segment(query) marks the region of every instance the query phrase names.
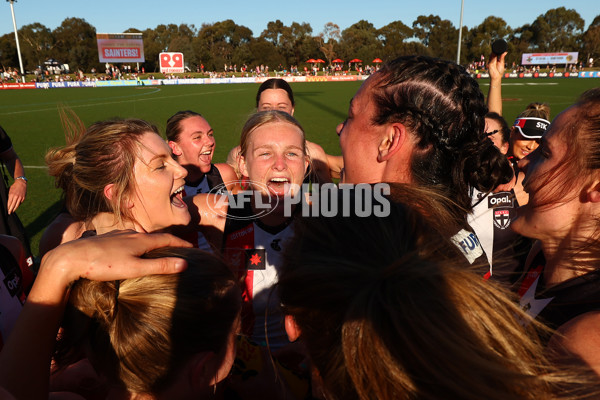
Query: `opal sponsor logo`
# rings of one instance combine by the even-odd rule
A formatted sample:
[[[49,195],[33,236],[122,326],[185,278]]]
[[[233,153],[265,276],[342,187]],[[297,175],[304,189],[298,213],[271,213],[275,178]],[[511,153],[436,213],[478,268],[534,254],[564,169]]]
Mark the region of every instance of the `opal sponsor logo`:
[[[4,280],[4,284],[7,289],[12,297],[16,296],[19,293],[21,285],[21,279],[19,275],[14,269],[13,271],[6,276]]]
[[[489,196],[488,199],[488,208],[508,207],[512,208],[514,207],[513,200],[513,199],[510,193],[506,193],[501,195]]]

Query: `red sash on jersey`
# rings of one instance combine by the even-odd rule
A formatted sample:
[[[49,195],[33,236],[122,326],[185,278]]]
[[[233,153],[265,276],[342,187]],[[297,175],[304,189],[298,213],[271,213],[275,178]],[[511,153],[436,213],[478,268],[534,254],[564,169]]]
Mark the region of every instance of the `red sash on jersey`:
[[[523,297],[526,292],[527,292],[534,282],[538,279],[542,272],[544,265],[539,265],[535,268],[533,268],[528,271],[520,286],[518,293],[519,297]]]
[[[254,269],[265,269],[265,249],[254,249],[254,222],[246,226],[227,235],[223,253],[225,260],[233,269],[237,274],[242,285],[242,329],[245,334],[252,335],[255,319],[253,308],[253,289]]]

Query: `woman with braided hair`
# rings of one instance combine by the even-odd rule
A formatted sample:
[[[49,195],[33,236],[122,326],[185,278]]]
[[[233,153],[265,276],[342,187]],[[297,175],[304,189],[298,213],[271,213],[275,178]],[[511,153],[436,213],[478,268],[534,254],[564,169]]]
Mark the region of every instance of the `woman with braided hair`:
[[[487,110],[484,98],[476,81],[460,66],[448,61],[422,56],[403,56],[386,64],[366,81],[352,99],[346,121],[337,127],[344,163],[345,183],[407,183],[430,189],[451,200],[450,212],[457,224],[453,227],[439,227],[459,246],[470,263],[485,254],[465,220],[471,209],[470,187],[486,193],[512,178],[512,168],[506,159],[485,135],[485,117]]]

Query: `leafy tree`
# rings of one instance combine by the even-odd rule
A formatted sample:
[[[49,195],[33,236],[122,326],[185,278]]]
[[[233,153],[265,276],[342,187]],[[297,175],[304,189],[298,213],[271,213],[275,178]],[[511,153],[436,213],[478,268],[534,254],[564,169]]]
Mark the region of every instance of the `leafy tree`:
[[[194,25],[181,24],[178,28],[177,34],[171,36],[171,40],[168,46],[168,52],[180,52],[184,54],[184,61],[191,69],[195,69],[195,67],[198,63],[198,59],[194,51],[192,43],[194,38],[196,35],[196,30]]]
[[[21,51],[24,65],[24,69],[32,71],[37,67],[43,65],[44,61],[52,56],[52,51],[54,47],[54,39],[51,30],[45,26],[39,23],[33,23],[22,27],[18,30]]]
[[[458,31],[449,20],[443,20],[438,16],[430,15],[428,16],[419,16],[413,23],[413,29],[416,37],[420,40],[422,44],[428,48],[432,55],[450,60],[455,60],[457,47],[458,35]]]
[[[281,20],[277,19],[276,21],[272,21],[268,22],[267,27],[260,36],[265,39],[270,41],[275,47],[278,47],[280,43],[280,37],[284,34],[285,26]]]
[[[291,26],[291,36],[293,39],[292,51],[293,49],[293,57],[287,59],[288,65],[297,65],[308,58],[311,54],[315,52],[315,42],[312,36],[313,29],[309,23],[301,23],[293,22]]]
[[[509,40],[509,46],[511,46],[511,50],[508,55],[507,63],[511,64],[513,62],[520,64],[521,60],[520,58],[522,54],[534,51],[535,47],[534,37],[536,36],[530,24],[526,24],[521,27],[515,29]]]
[[[234,59],[234,54],[239,47],[249,45],[252,39],[252,31],[248,28],[244,26],[235,24],[231,19],[211,24],[203,24],[198,34],[198,38],[194,43],[193,47],[198,53],[199,58],[209,70],[222,70],[224,65],[236,64],[240,64],[246,60]]]
[[[406,41],[414,36],[413,29],[407,26],[400,21],[395,21],[381,28],[377,32],[379,41],[383,44],[383,54],[379,57],[386,61],[391,60],[403,54],[411,54],[407,51],[408,47]]]
[[[371,23],[365,20],[361,20],[342,31],[342,38],[340,42],[340,46],[342,50],[342,54],[345,60],[349,60],[355,58],[361,59],[365,63],[369,63],[381,53],[382,46],[377,36],[377,31]]]
[[[458,40],[458,31],[449,20],[442,20],[439,25],[435,27],[435,29],[430,37],[429,46],[432,53],[438,57],[455,61],[456,59]]]
[[[167,49],[164,46],[158,39],[158,34],[155,29],[148,28],[142,32],[142,35],[144,47],[144,52],[145,60],[144,64],[146,72],[154,71],[154,72],[158,71],[159,63],[159,54]]]
[[[262,37],[251,41],[248,46],[250,57],[247,64],[249,68],[253,68],[262,64],[268,66],[272,69],[276,69],[278,65],[285,63],[283,56],[278,51],[277,47],[271,42]]]
[[[584,25],[584,21],[578,13],[573,9],[568,10],[563,6],[558,8],[549,10],[543,15],[541,15],[532,23],[531,28],[534,34],[533,39],[538,51],[548,52],[571,51],[576,51],[580,48]]]
[[[583,38],[583,50],[586,55],[586,60],[589,60],[590,56],[599,61],[598,58],[600,58],[600,24],[592,26],[584,33]]]
[[[319,35],[314,38],[320,51],[321,51],[329,64],[336,58],[336,46],[340,41],[341,37],[339,25],[329,22],[325,24],[323,31]]]
[[[441,23],[441,17],[432,15],[427,16],[421,15],[414,21],[412,25],[415,37],[419,39],[423,45],[427,47],[429,46],[430,38],[436,26]]]
[[[207,70],[222,70],[224,64],[269,65],[271,69],[298,64],[309,58],[324,58],[330,62],[335,58],[349,59],[358,58],[369,64],[374,57],[390,60],[402,54],[422,54],[455,60],[458,30],[451,22],[433,14],[418,16],[410,27],[398,20],[377,29],[369,21],[361,20],[341,32],[339,26],[329,21],[320,34],[313,36],[311,24],[294,22],[288,27],[280,20],[270,21],[265,29],[256,39],[250,29],[229,19],[211,24],[204,24],[198,29],[193,25],[162,24],[142,32],[132,27],[125,32],[139,32],[143,34],[146,71],[158,70],[158,53],[165,51],[183,52],[187,63],[192,69],[202,62]],[[499,37],[508,41],[507,63],[520,62],[521,53],[535,52],[578,51],[583,55],[600,59],[600,14],[594,18],[587,31],[583,31],[585,22],[576,11],[561,7],[547,11],[530,23],[513,29],[501,18],[489,16],[479,25],[470,30],[463,26],[462,63],[490,54],[490,44]],[[79,67],[88,70],[99,65],[96,41],[95,28],[81,18],[67,18],[53,32],[39,22],[24,26],[18,31],[25,68],[31,70],[51,57],[68,64],[74,70]],[[18,65],[14,35],[10,33],[0,37],[0,61],[4,67],[14,67]]]
[[[466,55],[462,60],[468,62],[479,59],[481,55],[488,56],[491,52],[491,44],[496,40],[500,39],[509,40],[509,38],[513,33],[513,31],[501,17],[489,16],[479,25],[470,30],[463,43],[467,43],[467,47],[468,51]],[[512,54],[510,50],[508,54]]]
[[[2,69],[6,69],[9,67],[14,67],[19,65],[14,33],[7,33],[7,34],[0,36],[0,66]]]
[[[52,53],[54,58],[63,63],[68,63],[72,71],[81,68],[88,71],[92,66],[99,66],[99,60],[97,48],[96,32],[95,28],[83,19],[79,18],[67,18],[52,32],[55,42],[54,50]]]

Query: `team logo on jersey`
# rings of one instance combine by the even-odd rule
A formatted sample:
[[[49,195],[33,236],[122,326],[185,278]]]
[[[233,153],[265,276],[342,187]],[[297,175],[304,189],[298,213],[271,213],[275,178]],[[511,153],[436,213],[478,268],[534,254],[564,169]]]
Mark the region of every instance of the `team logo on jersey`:
[[[511,193],[505,192],[500,194],[494,195],[488,197],[488,208],[496,208],[503,207],[514,208],[513,199]]]
[[[509,227],[510,223],[510,214],[509,210],[494,210],[494,216],[493,221],[495,226],[500,229],[505,229]]]
[[[282,249],[279,243],[282,240],[280,239],[274,239],[271,243],[270,245],[273,250],[277,251],[281,251]]]
[[[249,270],[266,270],[266,253],[265,249],[245,249],[246,259],[246,268]]]

